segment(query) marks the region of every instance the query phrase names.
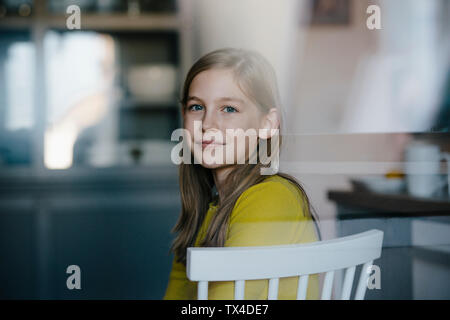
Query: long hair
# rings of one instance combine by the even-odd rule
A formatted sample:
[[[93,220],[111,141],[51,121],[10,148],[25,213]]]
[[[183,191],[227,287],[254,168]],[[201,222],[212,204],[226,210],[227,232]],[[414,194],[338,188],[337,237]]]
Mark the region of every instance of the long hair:
[[[171,248],[179,262],[186,263],[186,252],[188,247],[194,246],[196,237],[211,202],[216,202],[217,210],[206,232],[205,237],[200,245],[204,247],[223,247],[227,236],[229,218],[236,202],[242,193],[250,187],[263,181],[268,175],[261,175],[261,169],[269,166],[258,161],[252,164],[248,163],[235,166],[225,179],[224,184],[223,197],[219,199],[212,192],[214,181],[211,170],[192,162],[190,163],[181,163],[179,167],[179,180],[181,199],[181,214],[172,232],[177,233]],[[280,128],[282,124],[282,113],[275,72],[269,62],[261,55],[255,51],[232,48],[223,48],[209,53],[197,60],[187,73],[183,87],[180,102],[182,108],[186,107],[190,86],[193,80],[200,72],[215,68],[229,69],[233,71],[234,79],[243,92],[260,108],[267,113],[271,108],[276,107],[280,115]],[[279,172],[275,174],[287,179],[297,187],[301,195],[304,213],[311,216],[316,225],[318,221],[317,216],[302,185],[292,176]],[[266,144],[271,151],[271,142],[269,137]],[[281,144],[281,133],[279,138],[278,149]],[[318,235],[320,240],[320,230],[317,226]],[[258,148],[261,147],[258,141]],[[269,153],[269,157],[274,155]]]

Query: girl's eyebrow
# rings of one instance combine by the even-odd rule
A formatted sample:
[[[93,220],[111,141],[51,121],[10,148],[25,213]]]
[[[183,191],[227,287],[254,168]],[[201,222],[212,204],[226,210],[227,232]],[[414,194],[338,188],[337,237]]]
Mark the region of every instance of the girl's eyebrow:
[[[216,102],[221,101],[233,101],[237,102],[244,103],[244,100],[241,99],[236,97],[223,97],[216,99]],[[187,101],[194,100],[195,100],[203,102],[203,100],[195,96],[189,96],[187,100]]]

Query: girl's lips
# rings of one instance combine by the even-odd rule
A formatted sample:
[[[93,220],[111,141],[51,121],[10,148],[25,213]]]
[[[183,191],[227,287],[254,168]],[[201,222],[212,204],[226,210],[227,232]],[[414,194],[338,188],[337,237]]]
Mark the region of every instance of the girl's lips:
[[[206,141],[202,141],[201,144],[203,149],[205,148],[209,145],[216,146],[222,146],[225,144],[215,142],[211,140],[208,141],[204,140]]]

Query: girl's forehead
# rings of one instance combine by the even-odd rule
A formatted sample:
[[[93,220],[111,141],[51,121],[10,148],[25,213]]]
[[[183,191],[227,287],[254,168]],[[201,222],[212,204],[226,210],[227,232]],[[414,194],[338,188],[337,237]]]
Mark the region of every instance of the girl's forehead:
[[[191,83],[189,90],[189,95],[204,99],[220,96],[231,96],[238,97],[245,100],[245,96],[235,79],[233,71],[229,69],[210,69],[201,72],[197,75],[195,77]]]

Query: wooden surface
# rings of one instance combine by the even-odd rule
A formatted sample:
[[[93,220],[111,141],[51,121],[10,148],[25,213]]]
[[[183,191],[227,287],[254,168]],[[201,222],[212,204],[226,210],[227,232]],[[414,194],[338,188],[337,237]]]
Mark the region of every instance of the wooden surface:
[[[400,217],[413,216],[446,216],[450,215],[450,197],[447,196],[431,198],[424,198],[414,197],[406,193],[390,194],[377,193],[368,191],[350,191],[330,190],[327,197],[339,205],[357,209],[358,208],[362,209],[359,215],[382,216],[396,216]],[[345,215],[358,215],[360,211],[355,211]]]

